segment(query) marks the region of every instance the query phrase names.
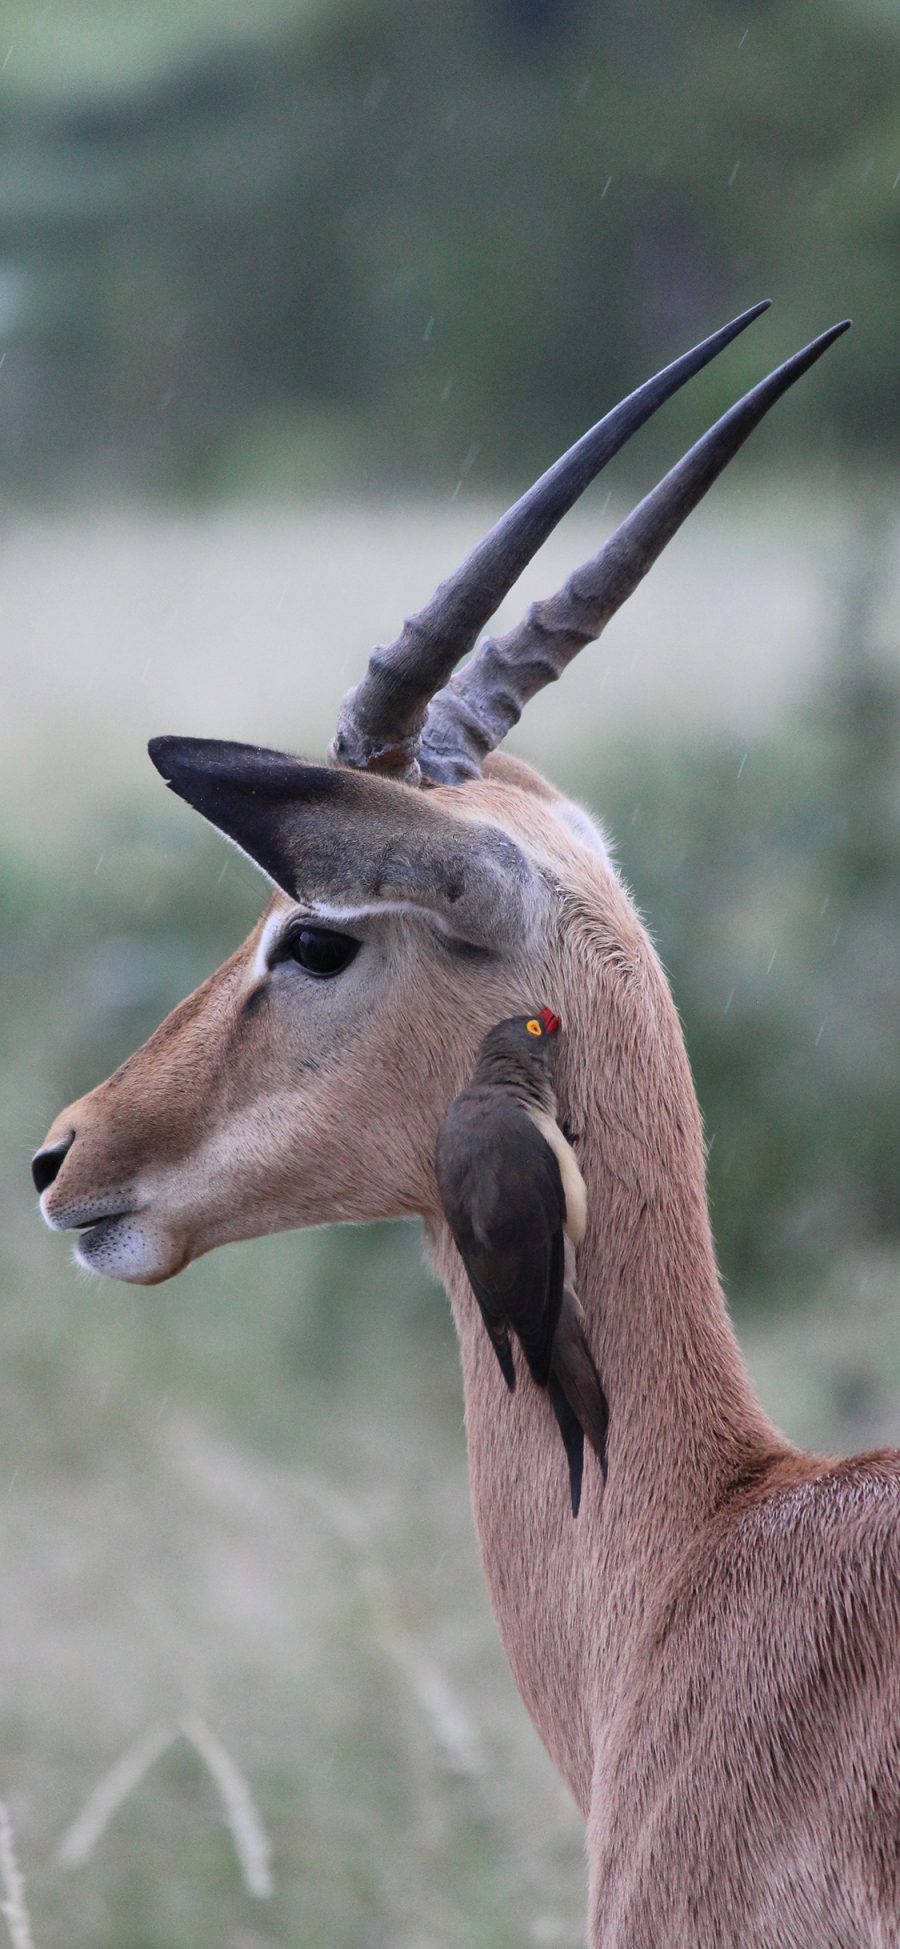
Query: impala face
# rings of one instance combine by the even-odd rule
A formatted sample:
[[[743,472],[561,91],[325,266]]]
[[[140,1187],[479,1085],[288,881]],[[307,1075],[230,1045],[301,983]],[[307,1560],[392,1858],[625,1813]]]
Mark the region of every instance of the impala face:
[[[135,1283],[157,1284],[218,1244],[288,1228],[424,1212],[433,1205],[431,1162],[439,1117],[463,1078],[477,1042],[520,981],[513,956],[459,956],[433,926],[392,913],[354,918],[353,932],[320,924],[279,894],[250,938],[117,1072],[57,1118],[33,1167],[43,1215],[53,1229],[78,1230],[75,1261],[93,1271]],[[448,1020],[462,994],[467,1010],[459,1023]]]
[[[53,1229],[78,1231],[75,1260],[90,1270],[135,1283],[156,1284],[221,1243],[307,1225],[429,1212],[434,1206],[432,1162],[437,1126],[491,1022],[529,993],[550,885],[507,831],[445,814],[438,799],[387,781],[327,773],[329,859],[319,861],[304,801],[310,768],[278,754],[199,745],[166,748],[164,763],[221,823],[289,882],[325,876],[332,898],[300,902],[279,891],[252,935],[107,1081],[61,1113],[32,1165],[44,1218]],[[260,784],[269,781],[275,763],[280,782],[263,829],[259,823]],[[526,768],[505,763],[519,781],[505,801],[525,800]],[[567,831],[550,800],[559,850],[565,851]],[[489,790],[485,784],[466,797],[472,812]]]
[[[433,1155],[436,1130],[490,1024],[529,1007],[535,994],[557,995],[552,974],[573,849],[603,854],[587,818],[515,760],[495,760],[483,780],[480,771],[529,698],[603,628],[764,413],[845,327],[833,327],[739,401],[621,526],[598,555],[504,641],[484,644],[457,679],[450,676],[537,548],[601,467],[654,411],[767,307],[744,313],[642,386],[579,441],[499,522],[391,647],[374,652],[365,681],[345,700],[329,767],[248,746],[175,738],[155,739],[150,754],[168,784],[257,862],[278,891],[264,920],[250,938],[112,1077],[57,1117],[31,1168],[48,1225],[80,1233],[75,1256],[84,1267],[137,1283],[156,1283],[220,1243],[296,1226],[435,1210]]]

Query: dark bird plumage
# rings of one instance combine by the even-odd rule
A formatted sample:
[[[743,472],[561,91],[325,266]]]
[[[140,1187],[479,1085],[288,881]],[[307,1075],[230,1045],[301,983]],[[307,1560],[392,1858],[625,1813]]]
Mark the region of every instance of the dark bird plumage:
[[[559,1128],[550,1052],[558,1019],[547,1011],[498,1023],[483,1040],[471,1083],[454,1099],[440,1128],[436,1153],[437,1180],[444,1212],[461,1256],[507,1386],[515,1388],[515,1371],[510,1333],[519,1341],[534,1382],[547,1390],[567,1453],[573,1515],[580,1505],[585,1433],[596,1451],[605,1479],[608,1403],[587,1342],[574,1285],[575,1249],[584,1229],[584,1185],[572,1150]]]

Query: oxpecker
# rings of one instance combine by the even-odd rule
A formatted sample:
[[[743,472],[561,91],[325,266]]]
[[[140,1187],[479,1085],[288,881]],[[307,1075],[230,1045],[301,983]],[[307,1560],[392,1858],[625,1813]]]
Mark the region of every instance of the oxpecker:
[[[553,1069],[554,1040],[561,1023],[548,1007],[529,1015],[506,1019],[491,1029],[482,1042],[471,1082],[454,1099],[441,1125],[436,1148],[437,1181],[444,1213],[464,1264],[506,1384],[513,1391],[516,1377],[510,1333],[518,1340],[535,1384],[546,1389],[566,1448],[573,1516],[580,1507],[585,1433],[598,1456],[605,1481],[609,1408],[584,1331],[582,1310],[575,1289],[576,1253],[586,1227],[586,1189],[575,1153],[559,1124]]]

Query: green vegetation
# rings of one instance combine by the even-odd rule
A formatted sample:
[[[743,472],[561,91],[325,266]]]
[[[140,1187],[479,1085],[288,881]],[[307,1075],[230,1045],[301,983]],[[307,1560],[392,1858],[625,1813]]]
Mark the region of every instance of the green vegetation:
[[[896,11],[877,4],[748,5],[702,0],[637,13],[627,0],[594,9],[561,0],[457,0],[437,10],[400,0],[262,0],[233,19],[209,0],[180,7],[113,7],[20,9],[2,73],[7,105],[0,145],[0,329],[4,341],[5,477],[15,487],[130,484],[204,492],[289,481],[304,489],[429,479],[449,494],[461,477],[485,480],[547,460],[616,394],[720,320],[768,291],[778,302],[777,317],[733,352],[717,381],[717,403],[842,312],[856,315],[858,331],[765,439],[794,444],[797,415],[820,468],[887,448],[897,266]],[[673,440],[695,424],[686,400],[672,407]]]

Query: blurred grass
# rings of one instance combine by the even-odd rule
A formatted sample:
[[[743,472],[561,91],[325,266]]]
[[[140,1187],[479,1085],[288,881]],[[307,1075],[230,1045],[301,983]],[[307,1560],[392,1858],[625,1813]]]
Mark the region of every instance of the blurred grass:
[[[214,1255],[160,1291],[144,1292],[73,1276],[64,1245],[39,1228],[27,1189],[27,1156],[58,1106],[108,1072],[253,924],[263,892],[254,872],[159,796],[109,798],[88,767],[105,761],[99,738],[80,777],[66,777],[58,848],[39,846],[16,824],[0,859],[0,964],[3,976],[0,1225],[0,1526],[5,1570],[0,1628],[0,1794],[12,1802],[39,1949],[293,1948],[450,1949],[580,1943],[584,1902],[580,1825],[526,1720],[494,1637],[469,1518],[457,1357],[446,1305],[421,1266],[416,1227],[392,1226],[264,1240]],[[683,723],[617,747],[572,730],[556,774],[603,817],[673,979],[708,1127],[713,1218],[744,1345],[768,1406],[797,1439],[843,1450],[896,1437],[900,1399],[896,1177],[900,687],[873,541],[849,562],[815,684],[782,716],[689,740]],[[274,1845],[275,1897],[264,1905],[246,1894],[210,1780],[184,1742],[168,1750],[79,1870],[61,1869],[56,1848],[98,1777],[147,1727],[200,1710],[245,1770]]]
[[[499,493],[431,503],[399,500],[229,506],[205,515],[109,505],[10,518],[0,532],[7,643],[0,717],[0,820],[24,848],[104,878],[136,837],[135,816],[180,836],[187,816],[181,807],[160,805],[158,780],[141,753],[149,735],[165,731],[236,737],[321,754],[332,734],[336,706],[373,642],[390,640],[408,606],[422,601],[503,509]],[[774,721],[822,679],[832,643],[844,627],[843,565],[854,562],[867,535],[882,533],[883,580],[873,624],[887,642],[900,600],[900,526],[884,480],[839,474],[826,486],[809,476],[778,482],[762,496],[737,472],[678,537],[656,574],[646,579],[595,652],[578,659],[563,684],[549,688],[511,743],[555,774],[572,761],[573,728],[583,726],[581,770],[589,793],[605,800],[607,770],[623,743],[680,742],[687,750],[708,734],[746,739]],[[496,617],[501,631],[595,551],[629,505],[597,488],[544,546]],[[248,680],[248,644],[260,648]],[[654,478],[645,460],[642,486]]]

